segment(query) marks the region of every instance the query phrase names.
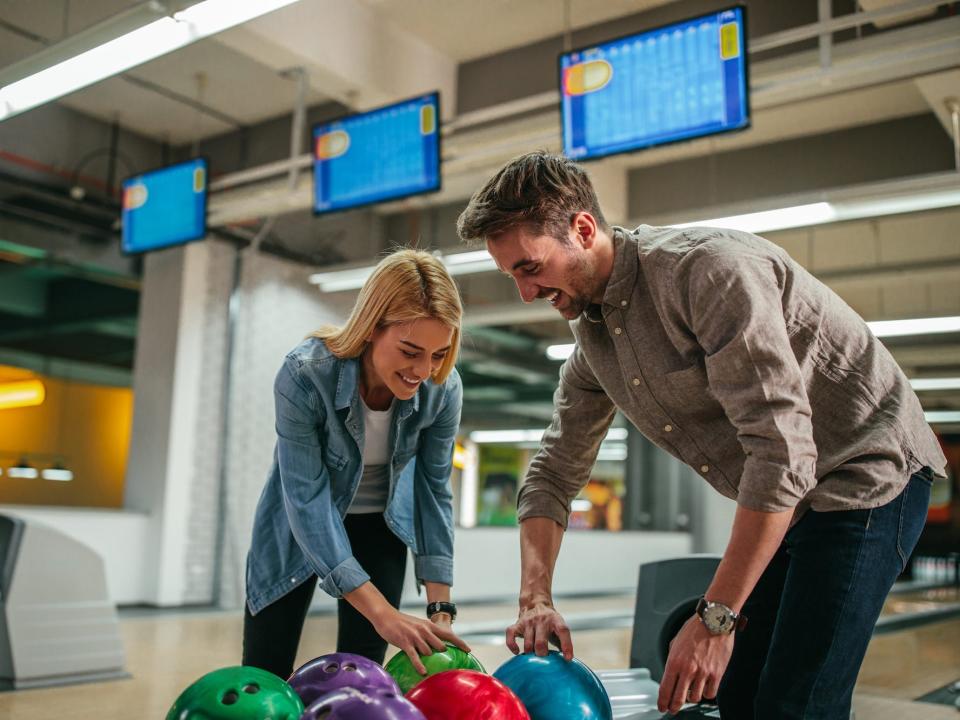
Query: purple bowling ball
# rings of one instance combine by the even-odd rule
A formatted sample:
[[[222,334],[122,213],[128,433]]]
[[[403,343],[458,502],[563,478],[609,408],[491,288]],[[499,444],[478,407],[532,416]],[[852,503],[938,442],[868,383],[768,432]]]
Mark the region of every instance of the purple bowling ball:
[[[361,691],[351,687],[347,687],[332,692],[320,698],[310,705],[301,716],[300,720],[426,720],[425,715],[395,690],[371,689]]]
[[[332,653],[315,658],[303,665],[292,674],[288,682],[300,697],[306,707],[322,696],[338,689],[352,687],[363,691],[367,689],[380,689],[402,695],[394,679],[377,663],[364,657],[348,653]]]

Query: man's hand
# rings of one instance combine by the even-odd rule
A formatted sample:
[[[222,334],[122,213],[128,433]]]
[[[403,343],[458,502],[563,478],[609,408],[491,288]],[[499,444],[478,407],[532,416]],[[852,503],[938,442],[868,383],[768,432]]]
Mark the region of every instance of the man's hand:
[[[446,650],[446,641],[466,652],[470,652],[470,647],[447,626],[402,613],[392,608],[380,615],[373,624],[378,634],[389,643],[401,649],[410,659],[416,670],[423,676],[427,673],[419,655],[431,655],[434,650],[441,651]]]
[[[687,621],[671,643],[658,698],[658,708],[660,712],[678,713],[686,702],[697,703],[703,699],[715,698],[723,675],[731,657],[734,642],[733,635],[712,635],[697,616]]]
[[[524,641],[524,654],[534,652],[539,656],[546,656],[549,650],[548,643],[552,642],[559,647],[564,657],[568,660],[573,659],[573,646],[569,629],[562,617],[551,604],[539,603],[521,609],[517,622],[506,629],[506,645],[515,656],[520,652],[516,637],[522,637]]]

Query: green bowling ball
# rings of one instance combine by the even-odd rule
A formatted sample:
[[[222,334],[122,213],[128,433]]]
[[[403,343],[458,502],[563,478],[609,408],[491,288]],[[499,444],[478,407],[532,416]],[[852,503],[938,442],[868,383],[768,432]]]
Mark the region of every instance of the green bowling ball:
[[[201,677],[182,692],[166,716],[166,720],[298,720],[304,709],[301,700],[289,685],[274,674],[258,668],[242,666],[236,666],[215,670]]]
[[[401,651],[392,657],[385,667],[387,671],[396,681],[404,694],[427,677],[449,670],[461,669],[487,673],[482,665],[475,656],[448,643],[445,651],[434,651],[432,655],[420,657],[427,671],[427,676],[420,675],[407,655]]]

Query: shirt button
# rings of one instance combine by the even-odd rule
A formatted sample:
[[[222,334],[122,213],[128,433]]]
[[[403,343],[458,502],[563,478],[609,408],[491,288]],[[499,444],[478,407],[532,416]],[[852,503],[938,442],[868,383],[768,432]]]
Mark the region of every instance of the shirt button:
[[[640,382],[639,378],[634,378],[633,377],[632,382],[634,386],[638,386],[640,383]]]
[[[627,300],[621,300],[621,306],[624,307],[628,305]]]
[[[710,469],[708,465],[703,465],[700,467],[700,471],[703,473],[707,473],[709,470]]]
[[[673,428],[674,427],[670,424],[666,424],[663,428],[665,432],[672,432]]]
[[[620,335],[622,333],[622,329],[620,327],[616,327],[614,331],[616,335]]]
[[[291,578],[291,583],[294,584],[296,583],[296,578]]]

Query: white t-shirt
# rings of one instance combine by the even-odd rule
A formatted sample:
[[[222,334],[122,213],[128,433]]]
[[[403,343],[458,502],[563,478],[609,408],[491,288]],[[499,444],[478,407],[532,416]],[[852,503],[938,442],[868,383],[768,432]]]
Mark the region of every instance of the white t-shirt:
[[[393,400],[388,409],[382,411],[372,410],[360,398],[364,417],[364,428],[363,469],[360,483],[355,496],[347,512],[353,514],[383,512],[386,508],[389,491],[389,470],[390,434],[394,404]]]

